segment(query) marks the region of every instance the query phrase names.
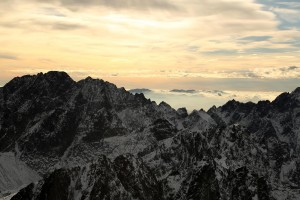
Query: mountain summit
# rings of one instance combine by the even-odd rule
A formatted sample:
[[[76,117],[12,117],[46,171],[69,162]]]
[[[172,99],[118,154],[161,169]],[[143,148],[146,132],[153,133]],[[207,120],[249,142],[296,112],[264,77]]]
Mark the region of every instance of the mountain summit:
[[[220,107],[212,107],[208,112],[196,110],[188,114],[184,108],[176,110],[163,101],[159,105],[140,94],[134,95],[122,88],[118,88],[113,84],[97,79],[87,78],[77,82],[73,80],[64,72],[50,72],[15,78],[0,89],[0,191],[2,196],[21,189],[12,199],[16,200],[35,199],[67,199],[138,199],[142,200],[161,199],[205,199],[209,200],[226,199],[277,199],[300,199],[300,153],[300,96],[298,87],[294,92],[281,94],[273,102],[261,101],[257,103],[241,103],[233,100]]]

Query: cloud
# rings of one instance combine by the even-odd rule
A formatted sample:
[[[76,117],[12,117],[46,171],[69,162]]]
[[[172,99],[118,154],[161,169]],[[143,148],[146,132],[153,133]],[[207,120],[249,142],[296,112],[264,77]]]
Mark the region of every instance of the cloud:
[[[276,15],[276,17],[280,24],[278,27],[282,30],[287,30],[295,27],[300,28],[300,19],[299,14],[300,16],[300,10],[299,12],[300,5],[299,1],[290,1],[280,0],[272,1],[262,0],[258,0],[258,2],[263,4],[266,10],[268,10]]]
[[[296,66],[288,66],[284,67],[271,67],[257,68],[237,70],[206,70],[194,72],[190,71],[175,71],[168,73],[169,77],[181,77],[198,78],[202,78],[225,79],[251,79],[255,80],[262,79],[274,79],[272,80],[281,79],[295,79],[300,78],[300,67]],[[193,90],[175,89],[176,90],[172,90],[169,92],[188,93],[193,93],[194,91]],[[221,91],[217,91],[218,93]],[[159,74],[156,75],[159,76]]]
[[[59,30],[70,30],[81,29],[85,27],[86,26],[84,26],[80,24],[75,24],[67,23],[60,22],[56,23],[48,24],[50,25],[52,29]],[[42,24],[40,25],[44,25],[46,24]]]
[[[290,78],[291,79],[296,78],[300,78],[300,67],[294,66],[287,66],[289,67],[271,68],[257,68],[253,70],[253,73],[262,78],[281,79],[286,79]]]
[[[189,93],[190,94],[198,92],[196,90],[192,90],[178,89],[173,89],[171,90],[170,91],[170,92],[177,93]]]
[[[75,20],[70,17],[67,17],[67,14],[63,14],[59,9],[52,7],[39,7],[37,8],[33,7],[30,15],[19,15],[17,14],[13,15],[7,14],[0,22],[0,28],[7,28],[7,29],[11,28],[15,31],[19,30],[27,32],[28,35],[30,35],[37,31],[42,31],[44,34],[45,37],[49,34],[45,34],[45,31],[49,30],[72,30],[85,29],[87,25],[84,25],[82,20]],[[20,10],[16,9],[12,13],[20,12]]]
[[[291,8],[298,9],[300,8],[300,2],[296,1],[290,1],[288,2],[284,1],[280,1],[282,2],[278,2],[277,4],[283,6],[287,8]]]
[[[236,50],[223,50],[219,49],[221,50],[207,51],[202,51],[201,53],[205,55],[233,55],[238,53],[238,51]]]
[[[281,42],[274,42],[274,44],[285,44],[290,46],[293,47],[299,48],[300,46],[300,37],[296,38],[293,38],[293,39]]]
[[[298,51],[297,50],[296,48],[271,48],[260,47],[256,48],[252,48],[246,49],[245,48],[244,53],[249,54],[254,54],[263,53],[267,54],[274,53],[286,53],[294,51]]]
[[[197,52],[199,50],[199,46],[197,46],[191,45],[193,46],[189,46],[185,49],[187,49],[187,51],[192,52]]]
[[[134,94],[139,93],[145,93],[143,94],[147,93],[152,92],[152,90],[144,88],[140,89],[130,89],[129,92]]]
[[[258,41],[264,41],[268,40],[272,38],[272,36],[249,36],[241,38],[238,40],[251,41],[253,42]]]
[[[300,68],[296,66],[289,66],[291,67],[284,68],[280,68],[281,70],[285,70],[290,71],[297,70]]]
[[[67,17],[67,15],[62,12],[58,9],[53,7],[43,7],[39,9],[38,13],[45,15],[60,17]]]
[[[18,57],[14,55],[10,54],[2,53],[0,53],[0,59],[16,60],[18,59]]]
[[[76,8],[85,7],[102,6],[117,9],[129,9],[146,10],[150,9],[169,10],[176,10],[179,8],[170,2],[166,0],[151,0],[147,1],[143,0],[84,0],[86,1],[78,0],[52,0],[52,2],[57,2],[64,6],[71,7],[78,7]],[[50,1],[42,0],[36,0],[40,2],[44,2],[48,3]]]
[[[261,9],[261,5],[256,3],[253,1],[231,0],[218,0],[214,1],[208,0],[191,0],[187,1],[174,1],[179,5],[184,8],[183,10],[188,12],[190,15],[194,15],[202,17],[207,16],[222,16],[226,18],[239,19],[260,19],[263,17],[272,17],[272,14],[265,12]]]
[[[272,8],[272,12],[274,12],[281,23],[279,27],[280,29],[285,30],[292,28],[300,28],[300,12],[299,8],[281,8],[275,7],[277,8]]]
[[[259,68],[255,68],[251,70],[231,71],[229,72],[228,70],[228,78],[248,78],[271,79],[289,79],[300,78],[300,67],[294,66],[289,66],[285,67]]]

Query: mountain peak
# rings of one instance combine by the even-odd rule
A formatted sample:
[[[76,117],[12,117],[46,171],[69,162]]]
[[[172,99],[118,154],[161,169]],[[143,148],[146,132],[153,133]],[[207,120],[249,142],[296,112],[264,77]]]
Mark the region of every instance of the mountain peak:
[[[27,84],[31,85],[37,83],[35,84],[42,82],[47,82],[55,85],[59,85],[63,83],[74,83],[74,80],[65,72],[54,71],[50,71],[46,73],[39,73],[36,75],[26,75],[19,77],[14,78],[5,85],[6,88],[10,88],[21,87]]]
[[[291,93],[294,94],[300,94],[300,87],[298,87]]]
[[[3,93],[4,97],[8,102],[16,107],[20,106],[24,101],[33,99],[39,97],[55,98],[59,96],[65,96],[66,92],[74,86],[76,82],[65,72],[51,71],[44,73],[39,73],[36,75],[26,75],[21,77],[17,77],[8,82],[3,88]]]
[[[50,71],[44,74],[42,73],[37,74],[39,75],[37,76],[44,76],[46,78],[54,80],[60,80],[64,79],[66,80],[70,80],[74,81],[73,80],[66,72],[60,71]]]

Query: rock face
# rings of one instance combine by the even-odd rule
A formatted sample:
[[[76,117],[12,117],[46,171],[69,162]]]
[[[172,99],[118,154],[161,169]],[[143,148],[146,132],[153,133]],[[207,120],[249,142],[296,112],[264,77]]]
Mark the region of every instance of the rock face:
[[[157,104],[145,98],[143,94],[132,94],[123,89],[102,80],[89,78],[76,82],[63,72],[49,72],[45,74],[15,78],[0,89],[0,152],[16,156],[31,173],[39,174],[32,179],[21,182],[15,181],[14,190],[26,183],[30,184],[17,193],[12,199],[143,199],[207,199],[211,200],[224,199],[279,199],[300,199],[300,88],[291,93],[283,93],[272,102],[264,101],[257,103],[240,103],[233,100],[218,108],[212,107],[208,112],[196,110],[189,114],[182,108],[176,111],[164,102]],[[0,160],[0,172],[5,175],[8,167]],[[8,193],[4,187],[1,195]],[[1,185],[7,182],[1,180]]]
[[[141,160],[135,158],[130,155],[120,155],[112,162],[105,156],[101,156],[95,161],[85,166],[68,169],[57,169],[41,181],[35,185],[31,184],[29,185],[12,198],[12,200],[28,199],[45,200],[57,200],[80,199],[89,199],[93,200],[102,199],[113,199],[117,200],[122,199],[126,200],[135,199],[148,200],[162,199],[162,190],[161,186],[149,169],[145,166]]]

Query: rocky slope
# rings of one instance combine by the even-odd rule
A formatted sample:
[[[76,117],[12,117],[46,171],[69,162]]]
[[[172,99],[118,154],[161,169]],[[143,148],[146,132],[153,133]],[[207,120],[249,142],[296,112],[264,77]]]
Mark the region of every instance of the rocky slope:
[[[30,172],[39,173],[42,179],[37,175],[28,186],[21,190],[13,199],[213,199],[300,199],[300,162],[299,158],[300,118],[300,88],[291,93],[284,93],[272,102],[264,101],[257,103],[240,103],[233,100],[218,108],[212,107],[208,112],[196,110],[189,114],[184,108],[175,110],[163,101],[158,105],[140,94],[133,95],[125,90],[102,80],[89,78],[76,82],[63,72],[49,72],[45,74],[15,78],[0,89],[0,151],[13,153],[26,167]],[[0,169],[5,165],[0,161]]]
[[[97,160],[92,162],[85,166],[77,167],[70,169],[58,169],[46,177],[36,185],[32,184],[29,185],[11,199],[38,199],[42,200],[49,199],[111,199],[125,199],[157,200],[162,199],[162,188],[154,175],[140,159],[136,159],[130,155],[119,155],[112,163],[106,156],[100,156]]]

